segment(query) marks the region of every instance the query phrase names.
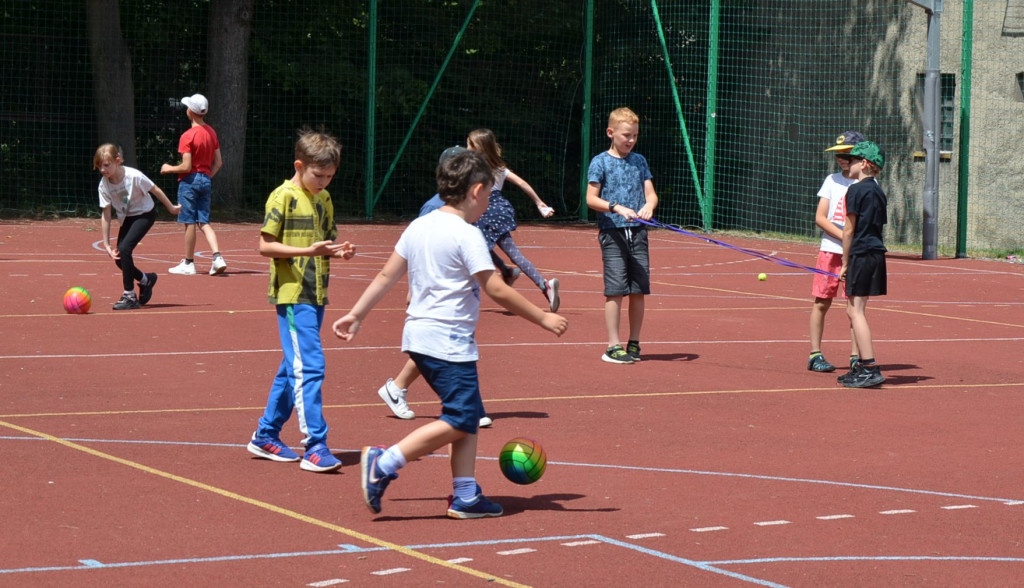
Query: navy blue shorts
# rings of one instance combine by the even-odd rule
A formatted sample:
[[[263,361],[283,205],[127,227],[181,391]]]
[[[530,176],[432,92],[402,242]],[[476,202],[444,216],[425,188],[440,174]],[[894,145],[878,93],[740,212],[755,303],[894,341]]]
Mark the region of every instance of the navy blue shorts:
[[[633,294],[650,295],[650,279],[648,233],[646,228],[638,227],[603,229],[597,234],[602,252],[604,279],[604,296],[625,296]]]
[[[476,361],[462,362],[452,362],[417,353],[409,352],[410,357],[414,362],[425,380],[439,397],[442,403],[442,413],[439,418],[457,430],[470,434],[477,433],[480,418],[485,414],[479,387],[479,381]]]

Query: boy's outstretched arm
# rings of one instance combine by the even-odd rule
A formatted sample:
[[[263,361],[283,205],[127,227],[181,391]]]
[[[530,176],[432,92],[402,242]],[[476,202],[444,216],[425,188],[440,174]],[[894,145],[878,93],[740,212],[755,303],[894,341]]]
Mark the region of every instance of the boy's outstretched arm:
[[[558,336],[562,335],[568,328],[568,320],[558,314],[547,312],[531,303],[520,293],[505,283],[501,275],[491,270],[486,270],[473,275],[487,295],[504,308],[536,324]]]
[[[359,330],[362,322],[372,309],[407,271],[407,261],[395,252],[393,252],[383,268],[364,291],[357,302],[347,314],[333,323],[333,330],[336,336],[347,341],[351,341]]]

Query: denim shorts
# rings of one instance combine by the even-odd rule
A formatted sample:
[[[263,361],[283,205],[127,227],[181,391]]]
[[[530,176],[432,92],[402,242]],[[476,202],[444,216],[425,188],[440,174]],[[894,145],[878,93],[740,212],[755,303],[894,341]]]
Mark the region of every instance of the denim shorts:
[[[181,206],[181,210],[176,222],[183,224],[208,224],[210,219],[212,186],[210,177],[205,174],[196,172],[187,175],[179,181],[177,200]]]
[[[409,354],[424,378],[442,401],[442,413],[439,418],[457,430],[471,434],[477,433],[480,418],[485,414],[480,391],[476,361],[462,362],[453,362],[439,359],[419,353],[410,352]]]
[[[602,229],[598,235],[602,253],[604,278],[604,296],[624,296],[634,294],[650,295],[650,281],[648,231],[642,227]]]

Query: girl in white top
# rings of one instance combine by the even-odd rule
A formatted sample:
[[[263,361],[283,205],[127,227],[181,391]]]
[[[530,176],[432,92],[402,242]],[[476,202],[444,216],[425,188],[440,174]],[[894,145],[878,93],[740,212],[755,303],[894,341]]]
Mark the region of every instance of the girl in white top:
[[[467,136],[467,149],[480,152],[487,161],[494,175],[494,181],[487,210],[475,224],[482,232],[490,249],[496,245],[502,249],[514,264],[534,282],[548,300],[550,310],[556,313],[560,305],[560,301],[558,293],[559,283],[558,279],[545,280],[538,270],[518,249],[511,235],[516,228],[515,209],[501,192],[506,179],[516,185],[531,198],[543,218],[550,218],[556,212],[541,200],[530,184],[511,171],[501,157],[501,147],[490,129],[476,129]],[[506,278],[506,282],[511,284],[514,278]]]
[[[133,250],[155,223],[156,213],[152,194],[162,203],[169,213],[176,215],[180,212],[180,206],[172,204],[163,191],[139,170],[123,165],[123,155],[116,145],[109,143],[100,146],[94,154],[94,167],[102,176],[98,186],[99,204],[102,210],[101,222],[104,248],[121,270],[124,292],[120,300],[112,306],[114,310],[127,310],[139,308],[150,300],[157,277],[156,273],[144,273],[134,265]],[[116,250],[110,243],[110,232],[112,210],[120,221]],[[135,282],[139,283],[139,295],[135,293]]]

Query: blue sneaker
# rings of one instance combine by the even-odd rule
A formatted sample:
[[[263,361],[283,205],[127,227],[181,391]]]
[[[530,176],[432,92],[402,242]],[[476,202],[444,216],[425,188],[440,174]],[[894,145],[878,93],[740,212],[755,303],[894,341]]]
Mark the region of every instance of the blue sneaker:
[[[252,439],[248,445],[247,450],[258,457],[280,462],[292,462],[300,460],[300,456],[293,451],[278,439],[273,437],[257,437],[254,432]]]
[[[381,499],[390,481],[397,478],[397,474],[383,475],[377,464],[379,458],[387,448],[381,446],[363,447],[360,460],[361,474],[361,481],[365,501],[369,509],[376,514],[381,512]]]
[[[477,486],[478,494],[472,501],[467,502],[457,497],[452,497],[449,503],[449,507],[447,511],[447,517],[455,519],[470,519],[488,517],[497,517],[503,515],[503,509],[500,505],[489,500],[479,490],[479,486]]]
[[[301,469],[314,472],[325,472],[339,469],[343,465],[340,461],[336,459],[324,443],[318,443],[307,449],[300,465]]]

